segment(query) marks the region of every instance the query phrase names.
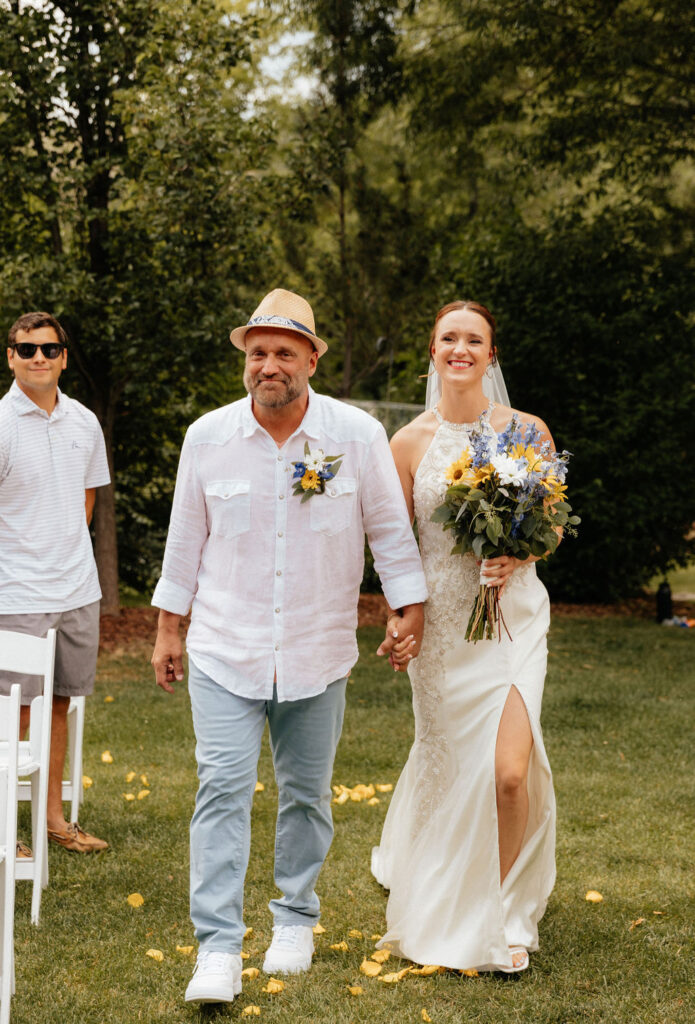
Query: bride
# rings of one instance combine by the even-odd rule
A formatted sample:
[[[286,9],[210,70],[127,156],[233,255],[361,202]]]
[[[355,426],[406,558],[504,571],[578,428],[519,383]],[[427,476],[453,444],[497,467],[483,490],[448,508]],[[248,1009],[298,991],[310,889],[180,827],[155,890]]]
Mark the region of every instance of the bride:
[[[538,949],[538,925],[554,883],[555,804],[551,775],[539,724],[547,655],[548,597],[532,563],[505,556],[486,560],[481,569],[489,585],[500,587],[502,613],[511,637],[469,643],[463,640],[468,617],[478,589],[480,569],[473,555],[451,555],[452,536],[429,518],[446,491],[445,469],[459,457],[471,430],[477,426],[491,435],[503,431],[512,416],[497,361],[494,318],[483,305],[459,301],[444,306],[437,314],[429,345],[434,368],[428,388],[428,410],[395,434],[391,444],[410,514],[417,518],[422,558],[428,585],[423,643],[416,661],[407,652],[413,638],[401,638],[390,656],[396,670],[408,666],[413,692],[415,740],[393,796],[379,845],[372,852],[372,874],[390,892],[386,911],[387,931],[379,944],[414,962],[463,969],[521,971],[529,965],[528,953]],[[553,440],[540,418],[517,412],[522,424],[535,424],[541,433],[540,442]],[[494,380],[501,381],[504,405],[488,399]],[[389,618],[389,635],[397,630],[397,619]]]

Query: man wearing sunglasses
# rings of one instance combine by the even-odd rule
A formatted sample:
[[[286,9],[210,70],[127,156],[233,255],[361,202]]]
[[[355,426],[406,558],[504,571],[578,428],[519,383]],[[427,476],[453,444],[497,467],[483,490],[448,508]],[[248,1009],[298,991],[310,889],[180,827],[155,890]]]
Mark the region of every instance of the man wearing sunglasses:
[[[63,817],[62,782],[67,741],[67,715],[70,697],[92,693],[98,645],[100,588],[88,527],[94,507],[96,487],[107,485],[110,479],[102,430],[93,412],[61,392],[57,383],[67,364],[67,335],[57,320],[46,312],[31,312],[20,317],[9,329],[7,359],[15,381],[0,401],[0,529],[3,540],[3,555],[0,561],[0,645],[3,629],[44,636],[51,627],[57,629],[47,818],[49,839],[68,850],[84,853],[105,849],[109,845]],[[22,685],[21,730],[28,728],[30,701],[39,693],[40,677],[1,673],[0,693],[7,693],[15,681]],[[18,843],[19,856],[31,856],[27,847]]]

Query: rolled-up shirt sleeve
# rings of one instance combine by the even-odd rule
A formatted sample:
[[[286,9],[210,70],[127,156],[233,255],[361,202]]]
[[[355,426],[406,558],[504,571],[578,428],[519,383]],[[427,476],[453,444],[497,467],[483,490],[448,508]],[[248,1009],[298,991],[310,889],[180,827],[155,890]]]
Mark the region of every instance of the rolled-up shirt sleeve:
[[[204,489],[201,484],[196,457],[196,448],[191,442],[187,433],[181,452],[161,576],[153,595],[152,602],[154,606],[174,614],[185,615],[189,610],[195,594],[202,551],[208,537],[208,529]]]
[[[368,451],[363,469],[362,496],[362,513],[364,526],[385,597],[392,608],[423,602],[427,599],[426,581],[397,471],[383,427],[380,424]]]

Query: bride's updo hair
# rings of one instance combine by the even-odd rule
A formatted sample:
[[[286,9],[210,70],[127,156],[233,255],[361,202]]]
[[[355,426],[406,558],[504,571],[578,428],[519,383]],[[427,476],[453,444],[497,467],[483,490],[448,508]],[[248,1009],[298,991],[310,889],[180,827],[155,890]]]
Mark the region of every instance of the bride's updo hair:
[[[487,323],[490,329],[492,357],[492,364],[497,365],[496,321],[488,309],[480,303],[468,300],[456,300],[445,305],[437,312],[429,341],[429,352],[431,356],[436,335],[437,325],[441,318],[451,312],[461,310],[469,310],[481,316]]]

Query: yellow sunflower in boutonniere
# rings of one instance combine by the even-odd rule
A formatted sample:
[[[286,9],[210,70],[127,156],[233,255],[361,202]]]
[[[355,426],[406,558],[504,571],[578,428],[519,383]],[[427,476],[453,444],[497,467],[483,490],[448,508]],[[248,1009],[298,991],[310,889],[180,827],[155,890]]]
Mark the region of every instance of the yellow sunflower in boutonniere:
[[[341,466],[342,455],[327,456],[322,449],[309,449],[308,441],[304,444],[304,459],[291,463],[295,468],[293,475],[294,484],[293,491],[294,495],[301,495],[303,503],[315,494],[324,492],[326,483],[336,476]]]

